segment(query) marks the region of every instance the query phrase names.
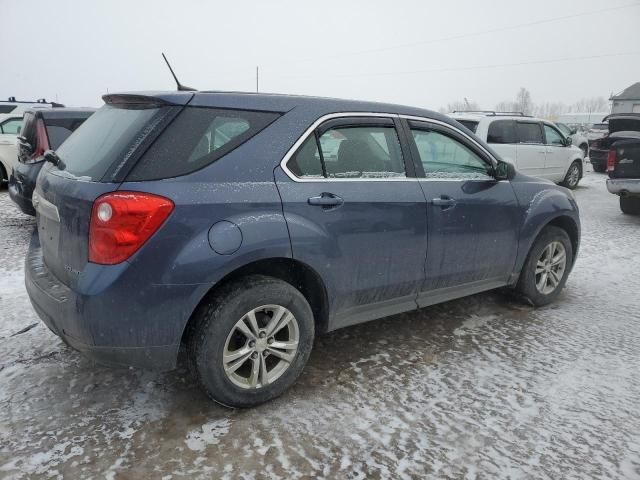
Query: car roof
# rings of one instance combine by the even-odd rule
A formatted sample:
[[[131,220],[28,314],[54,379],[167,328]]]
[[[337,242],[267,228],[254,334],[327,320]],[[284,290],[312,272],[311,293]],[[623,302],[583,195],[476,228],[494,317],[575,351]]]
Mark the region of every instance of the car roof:
[[[510,120],[527,121],[544,122],[553,123],[542,119],[530,116],[520,115],[496,114],[469,112],[454,112],[449,114],[453,119],[458,120],[476,121],[478,122],[482,121],[491,122],[499,120]]]
[[[320,115],[343,112],[367,112],[393,114],[423,117],[437,120],[452,124],[451,119],[444,115],[427,109],[395,104],[376,102],[312,96],[269,93],[206,91],[173,91],[167,92],[155,91],[147,92],[126,92],[102,96],[106,103],[117,103],[120,98],[132,97],[154,99],[170,104],[209,107],[228,108],[271,111],[283,113],[296,109],[308,109]]]

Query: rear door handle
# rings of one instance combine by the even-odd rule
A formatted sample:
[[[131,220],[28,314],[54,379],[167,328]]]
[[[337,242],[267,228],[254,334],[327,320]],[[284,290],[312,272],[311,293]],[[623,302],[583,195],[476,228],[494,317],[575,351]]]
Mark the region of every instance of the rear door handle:
[[[435,206],[439,206],[445,208],[452,207],[456,204],[456,200],[455,199],[448,196],[440,196],[442,197],[432,199],[432,204]]]
[[[328,208],[341,206],[345,201],[340,197],[331,193],[323,192],[320,196],[316,196],[308,198],[308,205],[321,206],[324,208]]]

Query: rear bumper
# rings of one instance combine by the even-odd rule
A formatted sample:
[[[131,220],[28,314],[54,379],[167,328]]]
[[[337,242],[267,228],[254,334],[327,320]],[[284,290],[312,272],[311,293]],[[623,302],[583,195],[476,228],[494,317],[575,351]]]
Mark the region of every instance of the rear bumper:
[[[10,177],[8,187],[10,198],[19,208],[22,212],[28,215],[35,216],[36,214],[32,204],[32,196],[33,192],[32,190],[28,191],[22,183],[17,181],[13,173]]]
[[[25,283],[28,294],[35,311],[52,332],[59,336],[70,346],[96,362],[117,366],[130,366],[158,370],[169,370],[175,367],[183,329],[190,314],[187,307],[191,300],[194,286],[190,285],[164,285],[142,284],[129,264],[123,265],[116,271],[108,267],[101,267],[107,274],[93,273],[91,279],[85,279],[91,286],[91,292],[77,291],[61,283],[47,268],[43,261],[38,235],[34,232],[25,262]]]
[[[609,192],[618,195],[640,195],[640,179],[607,179],[607,188]]]

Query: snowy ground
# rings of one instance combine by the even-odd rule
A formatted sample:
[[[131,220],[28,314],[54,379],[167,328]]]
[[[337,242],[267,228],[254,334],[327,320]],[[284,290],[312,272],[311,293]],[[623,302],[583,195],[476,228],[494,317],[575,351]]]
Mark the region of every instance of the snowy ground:
[[[604,175],[589,173],[576,192],[582,213],[583,233],[580,258],[558,303],[536,311],[498,293],[485,294],[343,330],[321,337],[299,382],[282,398],[253,410],[231,411],[212,404],[198,391],[184,369],[164,374],[97,367],[64,345],[39,322],[31,308],[23,286],[23,257],[33,221],[17,212],[4,191],[0,193],[0,478],[293,478],[315,476],[331,478],[406,478],[428,475],[451,478],[640,478],[640,219],[621,215],[616,198],[606,192]],[[35,328],[17,333],[35,323]]]

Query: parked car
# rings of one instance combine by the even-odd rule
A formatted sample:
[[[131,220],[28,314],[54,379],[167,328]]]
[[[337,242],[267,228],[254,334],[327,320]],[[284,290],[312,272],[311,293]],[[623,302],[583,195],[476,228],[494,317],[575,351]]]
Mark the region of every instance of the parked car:
[[[589,145],[587,137],[580,132],[577,127],[572,127],[560,122],[555,122],[555,124],[565,137],[570,137],[572,140],[572,144],[580,148],[583,152],[583,158],[587,157],[589,153]]]
[[[79,109],[75,108],[58,108],[47,110],[27,110],[24,114],[21,134],[18,138],[18,162],[14,167],[9,183],[9,193],[11,198],[25,214],[36,215],[32,203],[32,196],[37,177],[45,160],[44,155],[47,150],[56,149],[96,110],[88,108]]]
[[[608,115],[608,121],[609,135],[599,143],[603,147],[608,147],[607,162],[607,170],[608,174],[607,187],[610,192],[619,196],[620,208],[623,213],[634,215],[640,215],[640,113],[621,113]]]
[[[587,130],[585,134],[590,144],[595,141],[600,139],[605,136],[608,132],[608,127],[607,122],[603,122],[599,123],[596,123],[590,126]]]
[[[506,160],[513,163],[523,174],[547,179],[571,189],[576,188],[583,175],[582,161],[584,156],[582,150],[572,145],[571,137],[567,137],[551,122],[512,112],[469,111],[467,112],[454,112],[451,116],[477,135],[481,140],[485,141]]]
[[[13,97],[9,97],[8,101],[0,101],[0,188],[4,186],[8,181],[15,165],[17,162],[17,137],[20,132],[23,114],[26,109],[50,109],[56,107],[61,107],[64,105],[54,102],[48,102],[44,99],[40,99],[36,101],[18,101]]]
[[[40,173],[33,199],[38,221],[26,259],[26,287],[35,310],[52,331],[76,349],[99,362],[160,369],[174,368],[180,346],[184,344],[197,379],[211,398],[227,406],[249,407],[282,394],[302,372],[317,334],[495,288],[511,286],[537,306],[556,300],[575,261],[581,235],[578,208],[571,191],[519,173],[486,145],[448,117],[423,109],[383,104],[298,96],[210,92],[106,94],[105,104],[53,154]]]

